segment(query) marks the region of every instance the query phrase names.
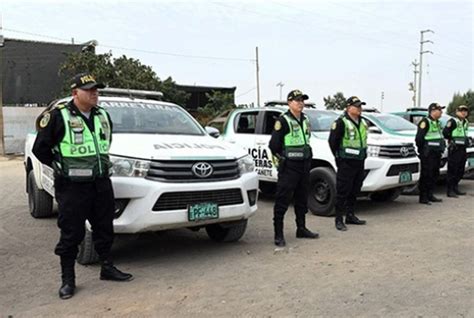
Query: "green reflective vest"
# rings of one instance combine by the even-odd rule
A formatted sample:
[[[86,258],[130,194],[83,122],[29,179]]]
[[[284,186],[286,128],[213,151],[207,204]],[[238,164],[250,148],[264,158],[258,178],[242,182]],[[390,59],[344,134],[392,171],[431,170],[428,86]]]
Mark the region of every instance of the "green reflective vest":
[[[427,120],[429,124],[429,128],[428,131],[425,136],[425,145],[431,150],[433,150],[443,152],[445,148],[445,142],[442,134],[441,127],[441,123],[437,120],[435,121],[428,117],[426,117]]]
[[[462,121],[455,117],[456,127],[452,132],[451,135],[452,139],[456,145],[465,146],[469,145],[468,144],[468,139],[467,135],[468,127],[468,121],[469,120],[465,119]]]
[[[111,135],[111,126],[106,113],[102,108],[98,108],[98,114],[93,116],[94,132],[91,131],[81,116],[76,116],[72,114],[67,107],[62,107],[60,110],[64,123],[65,129],[65,134],[59,145],[55,148],[55,152],[59,155],[59,161],[55,162],[57,170],[59,169],[61,176],[74,181],[89,181],[93,180],[97,177],[104,177],[109,176],[110,163],[108,154],[110,145]]]
[[[364,119],[360,118],[360,123],[358,127],[350,120],[344,116],[341,117],[345,127],[344,130],[344,135],[342,141],[342,145],[339,150],[338,154],[340,158],[364,160],[367,155],[367,132],[368,128],[367,124]]]
[[[284,157],[290,160],[304,160],[312,157],[311,150],[309,142],[310,136],[310,125],[309,120],[305,117],[302,123],[302,127],[300,124],[294,117],[285,114],[282,116],[288,124],[289,131],[284,137],[284,142],[283,153]]]

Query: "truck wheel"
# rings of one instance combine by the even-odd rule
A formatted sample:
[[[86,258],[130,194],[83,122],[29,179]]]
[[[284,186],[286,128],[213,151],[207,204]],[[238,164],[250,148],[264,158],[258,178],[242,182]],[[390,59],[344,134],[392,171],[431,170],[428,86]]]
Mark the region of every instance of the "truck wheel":
[[[77,257],[77,262],[82,265],[87,265],[97,263],[99,260],[99,256],[95,250],[93,241],[92,236],[92,231],[88,229],[86,225],[85,231],[85,235],[84,239],[79,246],[79,249]]]
[[[206,231],[208,235],[213,241],[220,242],[236,242],[242,237],[246,230],[247,224],[247,220],[242,221],[236,224],[229,225],[221,224],[213,224],[206,226]]]
[[[275,195],[276,189],[276,183],[274,182],[259,181],[259,189],[262,194],[267,197],[270,197]]]
[[[319,167],[311,170],[310,175],[310,187],[308,201],[308,208],[313,214],[321,216],[330,216],[334,215],[334,209],[336,198],[336,174],[332,169],[325,167]]]
[[[27,182],[28,198],[29,210],[31,215],[35,218],[43,218],[52,216],[53,214],[52,210],[53,206],[53,199],[51,195],[44,190],[39,189],[36,183],[34,173],[32,169],[28,174]]]
[[[379,202],[389,202],[393,201],[398,198],[398,197],[401,193],[401,189],[399,188],[393,188],[395,189],[391,189],[375,192],[370,194],[370,198],[372,201]]]
[[[418,183],[414,184],[416,185],[411,185],[406,187],[402,190],[402,194],[405,195],[419,195],[419,192]]]

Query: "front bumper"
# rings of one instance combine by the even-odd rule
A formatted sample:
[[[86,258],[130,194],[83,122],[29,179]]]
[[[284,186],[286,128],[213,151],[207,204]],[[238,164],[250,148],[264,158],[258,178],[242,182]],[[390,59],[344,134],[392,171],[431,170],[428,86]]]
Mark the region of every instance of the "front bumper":
[[[395,188],[409,186],[418,182],[420,175],[420,167],[418,158],[416,157],[393,159],[374,157],[368,157],[365,161],[365,166],[366,176],[361,191],[364,192],[369,192],[380,191]],[[400,175],[398,171],[412,171],[412,179],[410,182],[400,183]]]
[[[133,233],[200,226],[208,224],[247,219],[257,211],[257,196],[253,205],[250,204],[249,191],[255,191],[256,196],[258,192],[258,177],[256,173],[252,172],[243,175],[237,179],[225,181],[213,182],[185,183],[165,183],[142,178],[124,177],[111,177],[116,200],[127,199],[128,203],[118,218],[114,219],[114,232],[119,233]],[[168,210],[164,209],[157,210],[156,205],[159,198],[165,193],[170,194],[175,198],[179,197],[181,193],[189,193],[194,192],[198,195],[203,192],[221,191],[225,189],[239,189],[242,196],[242,203],[219,206],[219,218],[210,220],[193,222],[189,222],[187,208],[173,209]]]

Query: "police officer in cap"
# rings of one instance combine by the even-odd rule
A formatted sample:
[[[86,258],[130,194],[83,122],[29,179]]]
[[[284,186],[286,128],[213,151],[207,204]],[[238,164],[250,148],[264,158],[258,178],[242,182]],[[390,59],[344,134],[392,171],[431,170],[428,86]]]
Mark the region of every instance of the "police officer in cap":
[[[442,115],[442,111],[445,107],[440,105],[437,103],[431,103],[428,108],[428,116],[422,119],[419,123],[415,140],[421,165],[421,170],[419,184],[419,188],[420,192],[419,197],[419,203],[429,205],[433,202],[441,202],[442,199],[435,197],[433,193],[437,178],[438,178],[442,153],[443,153],[446,147],[442,132],[441,125],[439,119]]]
[[[59,292],[60,299],[70,299],[75,293],[75,274],[74,267],[79,245],[85,237],[85,220],[91,224],[94,246],[100,258],[101,265],[100,280],[127,281],[132,279],[132,275],[119,271],[110,261],[110,251],[113,239],[114,196],[109,171],[111,165],[108,154],[111,141],[112,123],[108,113],[101,107],[97,106],[98,98],[98,88],[104,88],[103,84],[97,83],[92,75],[84,73],[76,75],[71,82],[72,100],[67,104],[45,111],[38,119],[38,133],[33,148],[33,152],[40,162],[53,168],[55,177],[55,196],[59,207],[58,226],[60,230],[60,238],[54,252],[61,258],[62,282]]]
[[[298,90],[293,90],[288,95],[287,99],[289,110],[276,119],[269,146],[278,167],[278,177],[273,220],[275,234],[274,239],[275,245],[282,247],[286,245],[283,228],[283,224],[284,216],[290,203],[294,202],[297,229],[296,234],[296,238],[306,238],[315,239],[319,237],[318,233],[312,232],[306,228],[305,220],[305,216],[308,210],[307,205],[309,186],[309,173],[311,165],[312,152],[309,141],[311,133],[310,122],[303,112],[304,102],[309,97]]]
[[[361,118],[362,108],[366,103],[361,101],[358,97],[352,96],[346,102],[346,109],[343,115],[338,118],[332,125],[329,138],[329,144],[332,152],[335,157],[337,166],[336,185],[336,190],[337,194],[335,207],[336,211],[335,225],[337,230],[342,231],[347,231],[346,224],[364,225],[367,222],[359,219],[355,214],[355,206],[357,196],[362,186],[364,178],[364,165],[367,154],[367,132],[368,128],[367,124],[363,118]],[[344,214],[346,217],[345,224],[343,218]]]
[[[447,188],[447,196],[456,198],[459,195],[465,195],[466,193],[459,190],[458,185],[464,174],[464,170],[467,158],[466,149],[470,143],[468,136],[468,127],[469,123],[467,118],[469,109],[466,105],[461,105],[456,108],[456,118],[449,119],[443,131],[444,137],[449,141],[448,154]]]

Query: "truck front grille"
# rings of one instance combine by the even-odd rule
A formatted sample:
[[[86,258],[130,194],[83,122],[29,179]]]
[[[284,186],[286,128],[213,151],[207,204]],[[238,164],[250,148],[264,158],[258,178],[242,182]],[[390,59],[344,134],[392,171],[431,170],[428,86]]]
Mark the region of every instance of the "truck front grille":
[[[221,181],[235,179],[239,177],[239,170],[237,160],[203,160],[199,161],[193,160],[152,160],[148,173],[146,178],[151,180],[165,182],[200,182]],[[196,169],[196,164],[206,169],[210,166],[210,175],[200,175],[198,171],[205,172],[203,169]]]
[[[172,192],[168,192],[161,195],[154,205],[152,210],[155,211],[176,210],[187,209],[189,205],[200,203],[205,203],[207,202],[216,203],[220,206],[237,205],[243,203],[242,191],[237,188],[235,189],[216,190],[204,191]]]
[[[384,145],[380,147],[379,157],[394,158],[406,158],[415,157],[416,155],[414,145],[409,143],[410,144],[396,145]]]
[[[419,172],[419,164],[417,163],[412,163],[410,164],[400,164],[392,165],[388,171],[386,175],[387,176],[397,176],[402,172],[406,171],[410,171],[411,173],[415,173]]]

